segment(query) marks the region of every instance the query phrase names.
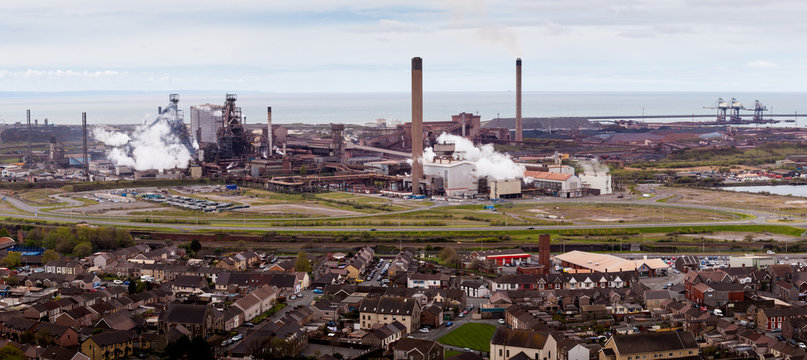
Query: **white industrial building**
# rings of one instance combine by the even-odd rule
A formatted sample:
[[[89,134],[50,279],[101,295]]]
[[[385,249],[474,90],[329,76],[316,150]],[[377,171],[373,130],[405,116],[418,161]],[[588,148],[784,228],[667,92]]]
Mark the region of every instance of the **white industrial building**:
[[[443,186],[446,196],[453,197],[460,197],[476,195],[478,192],[478,178],[476,174],[475,166],[472,162],[445,158],[436,158],[430,162],[424,162],[423,167],[423,174],[426,176],[440,176],[443,180]]]
[[[488,178],[489,195],[490,199],[517,198],[521,197],[521,186],[522,182],[521,179],[513,179],[497,180],[490,178]]]
[[[607,195],[612,193],[612,188],[611,175],[606,172],[600,172],[592,171],[590,172],[585,172],[579,176],[583,186],[592,189],[598,190],[600,195]]]
[[[196,139],[198,143],[217,143],[217,130],[221,127],[223,106],[222,105],[208,104],[191,106],[191,135]]]

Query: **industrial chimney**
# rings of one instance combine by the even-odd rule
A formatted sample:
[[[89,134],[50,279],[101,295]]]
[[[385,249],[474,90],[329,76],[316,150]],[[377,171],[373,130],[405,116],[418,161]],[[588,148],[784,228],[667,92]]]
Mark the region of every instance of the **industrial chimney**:
[[[519,142],[523,141],[523,134],[521,96],[521,84],[522,62],[521,58],[517,58],[516,61],[516,109],[515,132],[515,141]]]
[[[539,234],[539,262],[543,267],[544,273],[548,273],[551,267],[550,260],[550,234]]]
[[[27,126],[27,158],[25,164],[28,168],[33,166],[32,150],[32,132],[30,114],[30,109],[26,110]]]
[[[83,145],[83,167],[85,176],[87,181],[90,179],[89,174],[89,159],[88,155],[87,136],[87,129],[86,112],[82,112],[82,123]]]
[[[267,140],[267,145],[268,153],[267,157],[271,157],[273,153],[273,141],[272,118],[272,109],[271,107],[267,107],[267,119],[268,123]]]
[[[420,194],[420,181],[423,176],[423,167],[422,163],[423,147],[423,106],[422,71],[422,59],[419,57],[414,57],[411,64],[412,86],[412,110],[411,133],[412,159],[412,170],[411,174],[412,184],[412,193],[417,195]]]

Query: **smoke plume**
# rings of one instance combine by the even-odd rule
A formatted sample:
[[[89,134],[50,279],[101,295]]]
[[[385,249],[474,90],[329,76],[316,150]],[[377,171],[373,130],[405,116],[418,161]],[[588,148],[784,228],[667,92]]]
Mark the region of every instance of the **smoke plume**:
[[[493,144],[488,144],[480,146],[474,146],[470,140],[459,136],[443,133],[437,139],[437,143],[451,143],[455,144],[454,160],[467,160],[475,164],[477,175],[480,177],[490,177],[496,180],[502,180],[518,178],[523,178],[525,169],[522,165],[518,165],[511,159],[509,155],[494,151]],[[435,159],[435,154],[432,147],[424,149],[423,161],[427,162],[431,162]]]
[[[605,174],[609,173],[610,169],[606,165],[602,164],[596,159],[590,159],[588,160],[577,160],[578,164],[583,167],[585,174],[593,174],[598,173]]]
[[[161,170],[176,168],[187,168],[192,158],[191,151],[174,132],[170,122],[174,114],[165,114],[159,116],[152,124],[138,126],[130,136],[120,132],[108,131],[102,128],[94,128],[93,137],[108,146],[107,157],[117,166],[127,166],[139,171],[152,169]]]

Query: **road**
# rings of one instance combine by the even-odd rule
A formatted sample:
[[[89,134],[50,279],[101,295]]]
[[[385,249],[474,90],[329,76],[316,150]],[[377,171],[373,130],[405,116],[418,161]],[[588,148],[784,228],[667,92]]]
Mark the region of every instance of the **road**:
[[[382,231],[416,232],[421,231],[473,231],[548,230],[600,229],[615,228],[637,228],[667,226],[686,227],[691,226],[769,224],[771,220],[779,219],[780,215],[753,210],[727,208],[697,204],[689,204],[659,203],[655,201],[666,193],[656,197],[645,199],[619,199],[615,196],[577,198],[571,199],[547,198],[516,200],[511,202],[515,204],[533,203],[537,204],[548,203],[579,203],[602,204],[640,204],[674,209],[687,208],[747,214],[749,219],[721,221],[706,220],[702,221],[678,222],[628,223],[516,226],[451,226],[428,228],[411,226],[391,227],[378,227]],[[375,230],[365,227],[343,227],[273,226],[254,224],[267,221],[284,221],[301,220],[296,218],[280,219],[237,219],[227,220],[229,224],[179,224],[134,222],[110,217],[86,216],[79,214],[64,214],[47,211],[45,207],[34,206],[12,197],[6,197],[5,202],[24,213],[0,212],[0,216],[17,219],[73,223],[85,222],[90,224],[99,225],[178,230],[183,231],[206,230],[286,231],[337,232],[363,232]],[[394,215],[456,205],[458,203],[436,202],[429,206],[392,212],[346,216],[340,218],[353,218]],[[785,224],[798,227],[807,227],[807,221],[800,219]],[[305,218],[305,220],[334,220],[325,216],[324,218]],[[651,188],[645,191],[656,191]],[[60,201],[67,201],[60,197]]]

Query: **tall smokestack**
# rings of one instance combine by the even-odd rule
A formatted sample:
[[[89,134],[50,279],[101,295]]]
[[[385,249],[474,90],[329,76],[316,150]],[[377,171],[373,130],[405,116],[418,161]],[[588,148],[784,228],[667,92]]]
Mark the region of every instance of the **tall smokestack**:
[[[519,142],[523,141],[522,108],[521,101],[521,90],[522,66],[522,62],[521,58],[516,58],[516,108],[515,133],[515,141]]]
[[[268,157],[271,157],[273,153],[273,140],[272,117],[272,110],[271,106],[267,108],[267,118],[268,126],[267,137],[267,141]]]
[[[549,234],[539,234],[539,262],[543,267],[544,273],[548,273],[551,266],[550,261],[550,239],[551,239]]]
[[[423,176],[423,167],[422,163],[423,147],[423,109],[422,76],[422,59],[419,57],[414,57],[411,64],[412,86],[412,111],[411,132],[412,154],[412,170],[411,174],[412,182],[412,194],[420,194],[420,181]]]
[[[27,111],[26,109],[27,127],[27,143],[28,141],[27,158],[25,164],[29,167],[33,165],[32,150],[32,133],[30,114],[30,109],[28,109]]]
[[[82,122],[83,144],[83,165],[85,177],[88,182],[89,180],[89,164],[87,140],[87,131],[86,112],[82,112]]]

